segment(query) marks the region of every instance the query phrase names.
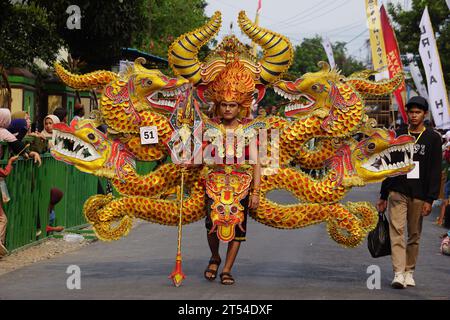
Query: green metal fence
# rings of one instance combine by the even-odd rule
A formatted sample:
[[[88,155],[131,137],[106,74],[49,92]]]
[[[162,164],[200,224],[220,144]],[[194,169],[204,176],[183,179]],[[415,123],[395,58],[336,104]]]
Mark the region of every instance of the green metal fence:
[[[98,193],[99,183],[106,192],[106,180],[79,171],[75,167],[53,159],[49,153],[42,156],[42,167],[33,164],[33,160],[19,160],[13,166],[13,170],[6,180],[11,200],[2,206],[8,218],[6,241],[6,246],[10,251],[32,243],[46,236],[46,228],[49,220],[48,209],[51,188],[56,187],[65,193],[62,199],[55,207],[56,219],[55,225],[70,228],[86,224],[82,211],[85,201],[91,196]],[[137,162],[137,173],[145,174],[153,170],[156,164],[155,162]],[[7,164],[7,160],[1,160],[0,164],[3,168]],[[38,223],[42,232],[39,238],[37,237]]]
[[[2,206],[8,218],[6,245],[9,250],[13,250],[31,243],[37,240],[38,223],[40,223],[42,233],[41,238],[46,236],[45,230],[49,220],[48,209],[51,188],[56,187],[65,193],[62,199],[55,207],[56,219],[56,225],[68,228],[78,226],[86,223],[82,210],[84,202],[92,195],[97,194],[99,178],[81,172],[74,167],[55,160],[48,153],[42,156],[42,167],[35,166],[32,160],[19,160],[13,166],[13,170],[6,180],[11,200]],[[6,166],[6,160],[0,162],[2,166]],[[102,181],[103,186],[106,181]]]

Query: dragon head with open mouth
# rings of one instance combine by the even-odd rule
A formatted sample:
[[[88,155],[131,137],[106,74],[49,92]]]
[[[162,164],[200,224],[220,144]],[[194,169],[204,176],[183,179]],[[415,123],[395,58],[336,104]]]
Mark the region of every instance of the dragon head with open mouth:
[[[322,70],[318,72],[304,74],[302,77],[294,81],[285,81],[281,80],[274,84],[274,91],[289,101],[285,108],[285,115],[288,117],[301,117],[305,115],[311,115],[316,113],[322,117],[326,116],[328,112],[322,112],[327,110],[321,110],[325,106],[329,105],[328,101],[331,93],[332,86],[339,83],[341,76],[334,70],[330,70],[329,65],[323,61],[318,64],[322,67]]]
[[[383,129],[374,129],[370,135],[359,142],[355,142],[350,144],[344,144],[336,153],[336,155],[328,160],[328,165],[337,171],[336,180],[345,186],[362,186],[366,184],[380,182],[386,178],[406,174],[414,169],[413,157],[415,140],[412,136],[404,135],[396,137],[395,131]]]
[[[127,164],[134,168],[135,166],[134,156],[124,145],[117,140],[112,141],[103,132],[98,129],[99,123],[92,120],[81,120],[79,121],[73,120],[70,127],[63,123],[55,124],[53,128],[53,141],[54,145],[51,149],[51,153],[54,158],[58,160],[74,166],[81,171],[103,177],[114,178],[118,175],[121,179],[126,173],[125,165]]]

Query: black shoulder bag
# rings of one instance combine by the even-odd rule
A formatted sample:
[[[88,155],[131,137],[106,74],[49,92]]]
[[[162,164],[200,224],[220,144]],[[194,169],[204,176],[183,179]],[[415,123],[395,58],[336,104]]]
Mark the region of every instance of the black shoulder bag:
[[[384,213],[385,212],[379,212],[379,219],[377,225],[374,230],[371,231],[368,235],[368,248],[373,258],[383,257],[391,254],[391,248],[389,230],[389,222]]]

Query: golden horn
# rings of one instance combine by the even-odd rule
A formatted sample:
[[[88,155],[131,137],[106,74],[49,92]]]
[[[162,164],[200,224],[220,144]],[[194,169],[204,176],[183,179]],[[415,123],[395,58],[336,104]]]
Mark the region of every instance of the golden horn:
[[[201,80],[200,69],[201,64],[198,59],[198,53],[201,47],[206,44],[209,40],[215,36],[220,29],[221,25],[221,13],[217,11],[203,27],[199,28],[192,32],[180,36],[172,43],[169,49],[168,60],[170,65],[176,76],[180,75],[187,79],[192,83],[197,84]]]
[[[370,96],[368,95],[379,96],[383,96],[388,95],[395,91],[404,81],[404,72],[398,72],[393,78],[389,80],[385,80],[376,82],[361,78],[348,78],[344,81],[349,84],[357,91],[364,96]]]
[[[80,90],[88,90],[97,88],[102,87],[119,78],[115,73],[108,71],[97,71],[83,75],[76,75],[72,73],[67,70],[59,63],[55,63],[54,67],[56,73],[63,82],[68,86],[75,89]]]
[[[259,61],[262,66],[261,77],[261,82],[264,84],[270,84],[280,79],[285,72],[289,69],[293,61],[293,49],[291,43],[286,37],[266,29],[260,27],[254,24],[246,15],[244,11],[240,11],[238,19],[239,25],[241,29],[252,41],[261,46],[264,50],[264,57]]]
[[[318,65],[324,73],[325,72],[329,72],[331,71],[331,67],[330,67],[329,63],[328,63],[324,61],[320,61],[319,60]]]

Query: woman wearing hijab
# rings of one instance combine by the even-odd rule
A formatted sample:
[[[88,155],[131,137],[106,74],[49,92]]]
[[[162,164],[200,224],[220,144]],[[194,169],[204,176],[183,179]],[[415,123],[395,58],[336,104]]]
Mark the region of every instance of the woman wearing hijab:
[[[24,145],[22,141],[18,140],[17,137],[7,130],[11,123],[11,114],[9,109],[0,108],[0,141],[4,141],[7,142],[10,148],[15,155],[22,155],[26,158],[32,157],[34,160],[34,162],[39,164],[39,167],[41,164],[41,159],[38,153],[32,151],[28,151],[26,146]]]
[[[44,130],[39,133],[40,141],[44,141],[45,145],[45,150],[47,151],[54,146],[54,143],[52,139],[53,133],[53,125],[59,123],[60,123],[60,121],[58,117],[54,115],[47,115],[44,119]]]
[[[13,119],[10,124],[8,128],[8,131],[12,133],[17,139],[17,140],[22,141],[25,136],[27,135],[28,129],[28,124],[26,120],[24,119]]]
[[[60,121],[58,117],[54,115],[47,115],[44,119],[44,129],[45,130],[41,131],[41,135],[45,138],[52,138],[53,130],[53,125],[59,123],[60,123]]]

